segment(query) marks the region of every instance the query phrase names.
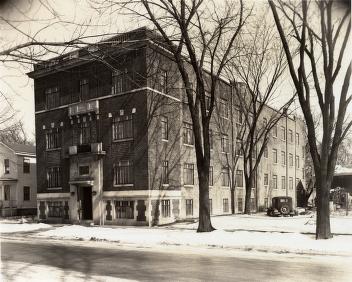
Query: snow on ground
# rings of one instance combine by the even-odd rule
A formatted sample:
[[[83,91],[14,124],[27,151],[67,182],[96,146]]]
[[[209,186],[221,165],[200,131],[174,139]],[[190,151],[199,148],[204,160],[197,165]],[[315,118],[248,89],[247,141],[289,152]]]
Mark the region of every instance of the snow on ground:
[[[212,217],[212,224],[216,229],[229,230],[241,230],[264,231],[288,232],[307,233],[315,233],[316,226],[315,223],[315,214],[306,215],[290,217],[269,217],[263,214],[256,214],[252,215],[236,215]],[[331,229],[333,233],[340,234],[348,234],[352,235],[352,216],[341,216],[337,217],[331,216]],[[198,223],[179,223],[172,226],[172,228],[197,229]]]
[[[44,228],[49,228],[52,226],[47,224],[41,223],[20,223],[7,221],[3,221],[1,222],[0,223],[0,234],[3,233],[8,233],[23,232],[32,231]]]
[[[200,247],[235,248],[233,249],[260,251],[285,253],[324,254],[352,255],[352,236],[346,235],[336,236],[329,240],[315,240],[313,235],[307,235],[296,233],[262,232],[239,231],[233,232],[218,230],[208,233],[197,233],[193,230],[187,230],[183,229],[174,230],[162,228],[119,228],[97,227],[87,227],[75,225],[59,227],[53,230],[45,231],[35,235],[39,237],[61,239],[100,240],[105,240],[115,242],[122,244],[131,244],[141,246],[174,245]]]

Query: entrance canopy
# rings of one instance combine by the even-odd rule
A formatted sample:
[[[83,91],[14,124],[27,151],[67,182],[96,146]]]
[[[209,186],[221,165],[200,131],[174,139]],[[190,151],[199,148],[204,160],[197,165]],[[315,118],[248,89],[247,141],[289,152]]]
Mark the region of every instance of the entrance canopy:
[[[352,193],[352,169],[342,168],[338,168],[335,173],[333,179],[332,187],[330,188],[342,187],[340,188],[345,188],[345,191]]]

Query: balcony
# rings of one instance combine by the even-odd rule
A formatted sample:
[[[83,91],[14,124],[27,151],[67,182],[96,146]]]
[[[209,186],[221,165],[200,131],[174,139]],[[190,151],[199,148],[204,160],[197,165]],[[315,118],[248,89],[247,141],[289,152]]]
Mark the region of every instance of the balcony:
[[[70,118],[72,116],[89,113],[93,112],[97,114],[99,113],[99,102],[98,100],[94,100],[92,101],[86,101],[82,102],[69,106],[69,114]]]
[[[74,145],[69,147],[69,155],[71,156],[83,153],[89,153],[99,155],[105,155],[105,151],[103,151],[102,144],[101,142],[97,142],[99,143],[84,144],[78,145]]]

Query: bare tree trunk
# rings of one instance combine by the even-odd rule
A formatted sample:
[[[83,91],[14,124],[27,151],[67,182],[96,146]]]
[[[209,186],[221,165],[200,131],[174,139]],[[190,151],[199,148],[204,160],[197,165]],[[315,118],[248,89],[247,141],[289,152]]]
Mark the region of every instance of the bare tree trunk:
[[[245,176],[245,188],[246,192],[245,197],[245,206],[244,213],[249,215],[251,212],[251,202],[250,204],[252,185],[252,177],[250,176]]]
[[[202,167],[198,166],[199,191],[199,223],[198,227],[197,232],[210,232],[216,229],[211,224],[210,214],[209,203],[209,169],[208,167],[208,172],[206,172],[206,167]]]
[[[317,187],[316,192],[317,190],[317,208],[316,231],[316,239],[328,239],[332,237],[331,232],[330,225],[330,221],[329,198],[329,191],[330,185],[325,177],[324,179],[320,177],[318,178],[316,182]]]

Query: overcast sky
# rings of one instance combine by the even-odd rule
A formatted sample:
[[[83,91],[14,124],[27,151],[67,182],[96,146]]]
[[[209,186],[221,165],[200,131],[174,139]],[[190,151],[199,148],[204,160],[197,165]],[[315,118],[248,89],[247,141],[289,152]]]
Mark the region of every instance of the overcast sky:
[[[37,40],[57,41],[69,40],[83,30],[85,34],[95,35],[99,34],[121,32],[136,28],[145,25],[145,22],[133,21],[115,13],[113,17],[102,17],[84,0],[70,0],[50,1],[50,5],[47,4],[49,0],[20,0],[0,1],[0,51],[16,44],[25,42],[28,39],[21,33],[28,34],[36,34]],[[34,96],[33,81],[27,77],[25,73],[31,70],[32,66],[20,66],[16,63],[10,64],[8,63],[4,64],[0,63],[0,89],[12,101],[15,108],[18,112],[18,117],[23,119],[26,131],[31,139],[34,135]],[[286,94],[291,95],[294,91],[289,77],[283,87]],[[256,14],[262,14],[265,1],[256,1]],[[352,56],[352,51],[347,51],[348,55],[345,61]],[[13,26],[4,23],[3,19],[9,20]],[[72,24],[73,22],[79,24],[83,24],[83,27],[78,25]],[[270,17],[272,13],[266,13]],[[261,15],[257,18],[261,21]],[[341,81],[336,84],[341,85]]]

